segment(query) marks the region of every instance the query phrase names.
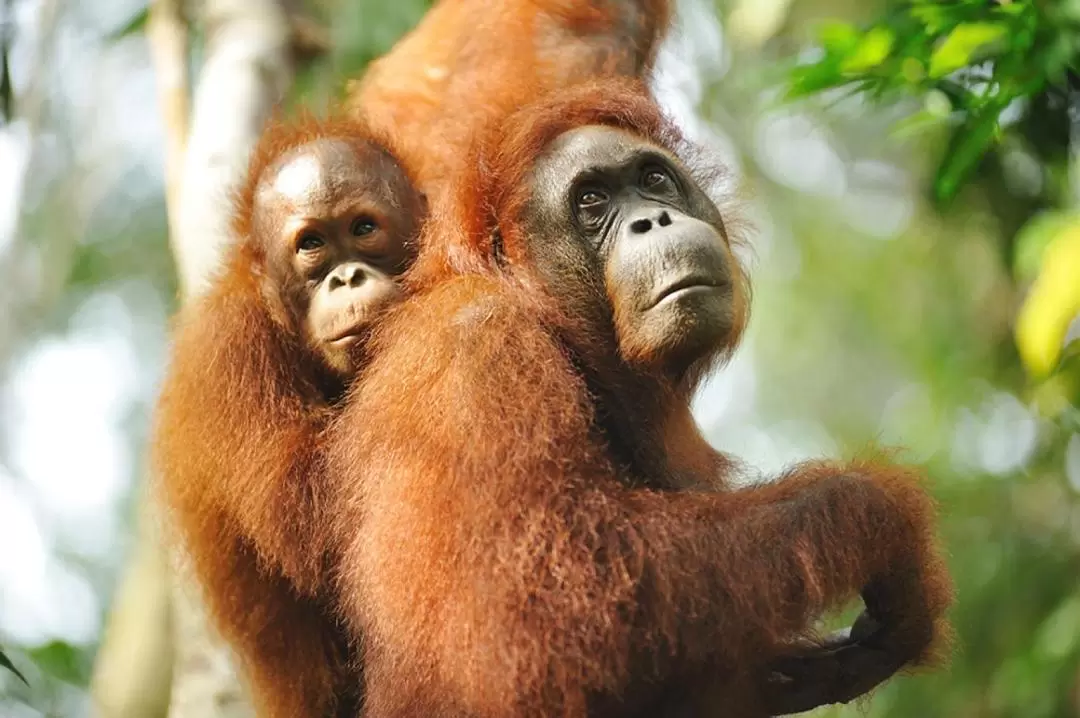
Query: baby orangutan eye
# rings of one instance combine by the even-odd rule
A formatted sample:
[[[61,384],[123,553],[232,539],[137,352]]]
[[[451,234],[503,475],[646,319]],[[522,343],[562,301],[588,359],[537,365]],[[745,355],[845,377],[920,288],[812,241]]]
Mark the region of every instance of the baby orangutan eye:
[[[296,244],[297,250],[303,252],[309,252],[319,249],[325,245],[325,240],[319,234],[312,231],[304,231],[298,238]]]
[[[366,216],[360,216],[353,220],[350,226],[350,231],[353,236],[363,236],[373,233],[377,228],[377,224],[373,218]]]

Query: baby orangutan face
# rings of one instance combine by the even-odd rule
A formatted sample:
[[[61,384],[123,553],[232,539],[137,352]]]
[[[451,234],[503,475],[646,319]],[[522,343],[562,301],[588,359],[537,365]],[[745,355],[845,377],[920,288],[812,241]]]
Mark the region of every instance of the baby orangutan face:
[[[251,227],[266,249],[269,288],[277,296],[297,330],[330,371],[342,378],[349,378],[357,371],[358,354],[373,322],[380,312],[403,297],[396,280],[415,258],[415,242],[423,212],[423,200],[393,158],[377,146],[360,139],[325,136],[286,152],[266,169],[257,186]]]

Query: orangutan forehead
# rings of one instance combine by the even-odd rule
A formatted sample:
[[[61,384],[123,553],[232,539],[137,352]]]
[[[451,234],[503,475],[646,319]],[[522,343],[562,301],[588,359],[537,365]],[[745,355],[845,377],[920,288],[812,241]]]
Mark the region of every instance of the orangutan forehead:
[[[376,182],[385,165],[381,154],[373,148],[369,150],[343,139],[333,138],[321,138],[297,147],[283,154],[279,160],[269,167],[261,180],[262,189],[294,203],[306,203],[323,198],[336,196],[344,192],[355,192],[358,186]]]
[[[612,169],[626,166],[640,159],[643,152],[654,156],[659,160],[678,166],[678,159],[665,149],[628,130],[602,125],[589,125],[565,132],[550,143],[536,163],[535,170],[538,175],[553,173],[569,179],[582,171]]]
[[[304,153],[288,160],[275,169],[268,181],[267,188],[280,195],[291,198],[300,198],[319,190],[327,183],[328,177],[325,166],[316,155],[309,153]]]

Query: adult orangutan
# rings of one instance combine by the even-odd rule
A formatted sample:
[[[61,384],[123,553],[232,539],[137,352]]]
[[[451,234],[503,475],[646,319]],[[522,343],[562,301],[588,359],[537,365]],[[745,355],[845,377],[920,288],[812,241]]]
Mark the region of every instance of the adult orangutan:
[[[721,214],[677,152],[683,145],[639,82],[614,80],[562,91],[490,129],[451,196],[438,199],[410,280],[411,294],[376,327],[372,361],[350,394],[329,441],[341,611],[351,630],[364,639],[365,713],[370,718],[552,716],[715,716],[754,718],[852,698],[906,665],[926,664],[943,644],[951,585],[933,536],[933,506],[912,470],[863,462],[801,464],[768,485],[717,491],[678,488],[728,482],[735,465],[705,444],[689,413],[689,396],[704,371],[736,345],[746,313],[744,280]],[[851,641],[791,659],[791,639],[806,635],[814,618],[862,594],[868,609]],[[777,665],[795,677],[794,683],[768,681]],[[807,693],[806,676],[832,676]],[[833,660],[838,670],[817,672]]]
[[[181,314],[176,327],[172,355],[156,414],[152,455],[162,495],[216,626],[238,653],[260,716],[287,718],[356,716],[361,684],[346,634],[336,625],[324,537],[332,509],[325,501],[324,429],[338,409],[346,385],[362,367],[367,336],[382,310],[402,298],[396,279],[415,257],[415,239],[425,208],[406,171],[398,165],[388,143],[357,122],[308,122],[271,126],[260,140],[234,214],[235,242],[223,271],[203,298]]]
[[[672,16],[672,0],[440,0],[388,54],[372,63],[365,76],[348,91],[348,106],[376,127],[395,134],[405,161],[414,166],[421,188],[431,196],[467,150],[477,128],[543,93],[592,77],[613,76],[645,77],[650,71]]]

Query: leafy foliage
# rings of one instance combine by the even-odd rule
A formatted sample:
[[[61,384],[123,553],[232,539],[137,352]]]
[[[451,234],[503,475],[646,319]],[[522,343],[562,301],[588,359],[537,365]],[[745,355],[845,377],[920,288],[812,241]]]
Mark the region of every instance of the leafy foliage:
[[[949,137],[934,174],[931,194],[940,204],[950,203],[989,153],[1004,151],[1008,141],[1047,163],[1042,172],[1045,186],[1053,190],[1054,164],[1064,167],[1057,174],[1077,174],[1077,167],[1069,166],[1080,126],[1080,76],[1074,71],[1080,61],[1080,2],[1019,0],[888,1],[881,17],[864,29],[842,22],[828,23],[818,33],[822,52],[816,60],[793,68],[787,95],[794,99],[841,88],[862,94],[880,103],[916,97],[923,107],[903,123],[909,129],[939,124],[949,128]],[[1014,270],[1020,280],[1033,283],[1017,319],[1016,340],[1022,361],[1034,378],[1050,377],[1061,361],[1067,329],[1080,310],[1080,216],[1069,210],[1036,217],[1017,237],[1014,246]],[[1071,203],[1077,191],[1075,179],[1067,190],[1047,198],[1051,204]],[[1042,404],[1061,408],[1080,399],[1075,393],[1061,401]]]
[[[944,202],[952,199],[987,150],[1000,140],[1005,110],[1044,92],[1068,93],[1071,69],[1080,51],[1080,4],[1067,2],[961,0],[957,2],[918,0],[889,3],[884,16],[864,31],[845,23],[830,23],[821,30],[822,57],[813,62],[794,68],[788,96],[795,98],[845,86],[880,100],[910,95],[924,100],[921,120],[946,120],[954,126],[951,141],[941,160],[933,185],[934,198]]]

